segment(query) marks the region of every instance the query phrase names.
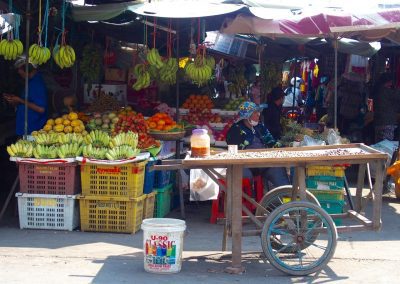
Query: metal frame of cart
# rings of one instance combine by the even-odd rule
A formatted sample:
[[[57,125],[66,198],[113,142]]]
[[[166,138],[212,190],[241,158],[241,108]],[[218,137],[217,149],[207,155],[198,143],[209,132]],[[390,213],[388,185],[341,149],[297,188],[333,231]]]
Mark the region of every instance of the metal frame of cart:
[[[374,149],[363,144],[351,144],[347,145],[320,146],[310,147],[270,149],[239,151],[239,155],[254,154],[262,157],[245,158],[236,156],[232,158],[227,157],[205,159],[193,158],[188,158],[181,160],[164,161],[163,165],[154,167],[159,170],[168,169],[203,169],[226,193],[226,215],[223,246],[226,246],[226,239],[229,235],[232,239],[232,259],[231,266],[226,269],[229,273],[242,273],[245,269],[242,263],[242,236],[248,236],[261,235],[262,247],[267,258],[272,265],[283,272],[294,275],[306,275],[321,270],[333,256],[336,246],[337,232],[347,232],[369,230],[379,230],[381,226],[382,188],[385,170],[386,155]],[[312,165],[333,165],[335,164],[360,164],[358,178],[356,196],[356,208],[341,214],[328,215],[321,207],[306,201],[308,194],[305,183],[306,167]],[[292,201],[299,197],[301,201],[293,201],[278,207],[264,216],[256,216],[242,205],[242,197],[261,210],[266,209],[242,191],[242,177],[243,168],[272,167],[283,167],[295,167],[295,176],[293,184]],[[376,175],[372,193],[372,216],[368,218],[360,214],[365,172],[368,164],[375,164]],[[347,225],[335,227],[331,217],[351,218],[358,221],[358,225]],[[242,230],[242,218],[250,219],[256,226],[256,230]],[[311,249],[320,250],[321,256],[306,262],[306,251]],[[226,187],[218,181],[223,178],[213,168],[227,168]],[[292,243],[279,243],[283,237],[290,239]],[[319,237],[326,245],[315,244]],[[291,259],[296,259],[295,264],[290,264]],[[248,216],[242,217],[242,211]],[[280,257],[285,254],[289,257]]]

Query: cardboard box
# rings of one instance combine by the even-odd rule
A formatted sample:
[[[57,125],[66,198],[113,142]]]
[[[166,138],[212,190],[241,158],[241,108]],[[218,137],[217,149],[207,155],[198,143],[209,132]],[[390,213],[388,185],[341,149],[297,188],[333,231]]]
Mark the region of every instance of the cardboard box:
[[[93,84],[90,90],[88,92],[88,86],[86,83],[84,86],[84,102],[85,104],[89,104],[93,102],[93,100],[95,100],[99,93],[99,91],[111,96],[121,103],[122,105],[126,105],[127,101],[127,85],[125,84],[103,84],[101,85],[97,84]]]
[[[125,83],[127,79],[127,71],[122,69],[116,68],[105,68],[105,81],[112,82],[123,82]]]

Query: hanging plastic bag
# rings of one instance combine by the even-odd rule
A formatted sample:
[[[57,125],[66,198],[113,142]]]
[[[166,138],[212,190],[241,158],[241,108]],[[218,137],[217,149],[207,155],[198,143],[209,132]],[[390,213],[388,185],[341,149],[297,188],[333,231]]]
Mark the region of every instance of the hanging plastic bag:
[[[210,178],[203,170],[199,169],[191,169],[190,172],[190,201],[199,201],[214,200],[218,198],[219,190],[219,185]],[[226,170],[224,169],[215,169],[220,173],[224,175]]]

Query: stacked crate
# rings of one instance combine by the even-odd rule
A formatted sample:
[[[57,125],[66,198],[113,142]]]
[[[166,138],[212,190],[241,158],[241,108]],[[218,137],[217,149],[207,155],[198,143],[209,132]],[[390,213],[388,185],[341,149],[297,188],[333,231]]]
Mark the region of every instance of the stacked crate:
[[[344,187],[345,167],[341,166],[311,166],[307,168],[306,186],[309,191],[317,198],[320,203],[322,208],[330,214],[336,214],[343,213],[343,208],[345,204],[344,197]],[[334,218],[335,225],[342,225],[342,218]]]
[[[108,232],[127,233],[134,233],[138,231],[142,222],[144,203],[147,195],[143,194],[144,184],[145,169],[147,161],[114,165],[86,163],[81,164],[82,195],[80,196],[81,226],[82,231]]]
[[[79,225],[79,208],[76,200],[80,189],[80,180],[78,166],[76,162],[67,163],[55,162],[49,162],[28,161],[24,162],[18,162],[20,185],[20,192],[17,192],[20,227],[22,229],[26,228],[33,229],[44,229],[67,230],[71,231]]]
[[[171,202],[173,191],[173,184],[171,183],[171,179],[172,171],[156,171],[155,173],[154,190],[156,193],[154,209],[154,217],[161,218],[165,217],[169,213],[171,209]]]

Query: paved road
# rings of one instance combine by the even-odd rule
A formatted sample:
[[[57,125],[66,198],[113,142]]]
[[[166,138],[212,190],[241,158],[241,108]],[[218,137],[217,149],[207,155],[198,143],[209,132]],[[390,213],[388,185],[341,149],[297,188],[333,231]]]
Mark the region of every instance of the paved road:
[[[220,253],[222,226],[209,224],[209,204],[191,204],[187,210],[188,220],[188,234],[185,239],[183,268],[180,274],[168,275],[157,275],[143,272],[142,236],[140,232],[134,235],[120,234],[71,232],[36,230],[18,230],[18,220],[12,220],[6,224],[0,225],[0,283],[204,283],[326,283],[330,282],[349,283],[400,283],[400,203],[392,197],[384,197],[383,228],[381,232],[359,232],[340,235],[336,253],[327,267],[318,274],[307,277],[291,277],[283,274],[273,268],[260,257],[260,241],[258,237],[245,238],[244,249],[250,253],[244,254],[246,273],[242,275],[230,275],[223,272],[229,260],[229,255]],[[176,212],[171,216],[178,216]]]

